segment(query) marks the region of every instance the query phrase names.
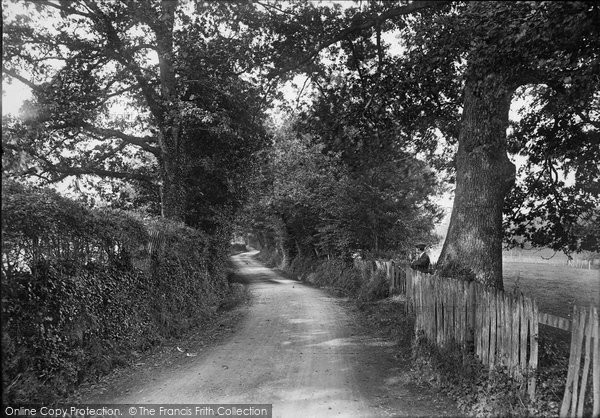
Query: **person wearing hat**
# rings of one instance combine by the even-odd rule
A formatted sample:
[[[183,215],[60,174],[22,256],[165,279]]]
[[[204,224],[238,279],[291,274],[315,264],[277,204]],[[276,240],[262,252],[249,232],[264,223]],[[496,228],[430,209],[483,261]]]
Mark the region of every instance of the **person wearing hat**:
[[[421,253],[419,257],[411,263],[411,268],[423,272],[428,272],[430,264],[430,259],[426,251],[426,244],[419,244],[415,246]]]

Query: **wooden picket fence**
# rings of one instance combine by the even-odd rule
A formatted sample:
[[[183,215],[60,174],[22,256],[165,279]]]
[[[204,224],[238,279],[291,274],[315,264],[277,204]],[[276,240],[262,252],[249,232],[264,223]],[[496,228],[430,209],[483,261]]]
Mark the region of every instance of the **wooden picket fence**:
[[[515,379],[526,380],[529,396],[534,399],[536,387],[536,374],[538,366],[538,323],[572,332],[569,365],[560,416],[582,416],[586,392],[591,388],[593,398],[592,417],[600,417],[600,380],[599,321],[597,307],[584,308],[574,307],[573,320],[539,312],[536,300],[520,293],[512,294],[482,286],[478,283],[440,277],[415,271],[405,265],[391,261],[378,261],[373,264],[373,271],[380,270],[386,272],[390,285],[390,293],[398,293],[406,296],[408,309],[415,313],[416,320],[415,331],[423,333],[428,340],[442,346],[452,343],[474,352],[483,364],[492,369],[498,366],[504,366]]]
[[[505,366],[513,377],[521,379],[529,377],[527,384],[529,394],[533,397],[535,393],[535,373],[538,361],[538,313],[535,301],[522,295],[512,296],[500,291],[490,290],[477,283],[439,277],[414,271],[406,267],[406,294],[411,310],[415,312],[417,332],[423,332],[428,340],[434,342],[439,346],[444,346],[450,343],[457,344],[466,350],[471,348],[483,364],[492,369],[497,366]]]
[[[600,326],[597,307],[591,307],[587,309],[575,306],[573,314],[569,365],[564,396],[560,411],[560,417],[575,416],[579,417],[583,416],[585,396],[588,385],[588,378],[591,370],[593,396],[592,417],[600,417],[600,351],[599,342]],[[583,365],[581,362],[583,357]]]

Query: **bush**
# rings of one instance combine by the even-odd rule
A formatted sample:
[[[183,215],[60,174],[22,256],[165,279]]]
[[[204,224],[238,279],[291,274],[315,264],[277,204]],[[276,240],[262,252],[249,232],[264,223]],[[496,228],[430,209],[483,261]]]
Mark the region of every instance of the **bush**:
[[[287,271],[299,280],[307,280],[310,274],[314,273],[314,270],[317,263],[315,259],[310,258],[306,257],[295,257],[292,261],[287,269]]]
[[[258,259],[262,262],[268,267],[273,268],[278,267],[282,265],[283,259],[279,253],[273,249],[262,249],[258,255]]]
[[[122,211],[104,209],[90,210],[71,200],[60,196],[54,191],[48,189],[28,188],[13,182],[7,182],[4,186],[2,198],[2,220],[3,242],[2,248],[3,272],[9,276],[13,267],[20,271],[27,266],[31,268],[41,260],[52,261],[70,262],[75,264],[88,263],[111,265],[130,262],[133,257],[144,257],[143,250],[148,239],[148,230],[142,221]]]
[[[236,254],[249,251],[246,245],[247,244],[239,243],[235,243],[230,245],[230,254]]]
[[[388,297],[389,285],[385,272],[378,271],[373,274],[370,269],[361,269],[346,261],[338,259],[321,260],[305,257],[297,257],[283,270],[298,280],[305,281],[320,287],[330,288],[362,301],[371,301]],[[271,252],[261,252],[263,261],[274,258]]]
[[[358,297],[359,300],[365,302],[377,300],[386,298],[389,294],[389,283],[385,272],[379,270],[375,271],[371,279],[362,283]]]
[[[30,188],[8,182],[2,196],[3,251],[2,256],[2,345],[3,395],[5,401],[46,403],[58,399],[86,376],[100,375],[126,360],[132,351],[144,350],[164,338],[179,335],[212,316],[227,295],[229,287],[224,267],[229,244],[223,235],[210,236],[181,224],[161,219],[142,219],[121,211],[88,209],[49,190]]]
[[[440,348],[426,340],[422,335],[418,335],[413,345],[413,378],[419,382],[431,385],[443,391],[457,401],[459,408],[466,414],[476,416],[557,416],[564,391],[568,365],[568,350],[560,349],[553,343],[544,339],[540,340],[540,361],[536,378],[537,382],[535,400],[530,400],[527,393],[527,378],[520,380],[511,378],[505,367],[497,367],[493,370],[487,370],[472,353],[466,353],[455,346]],[[586,396],[586,413],[591,412],[592,402],[591,390]]]

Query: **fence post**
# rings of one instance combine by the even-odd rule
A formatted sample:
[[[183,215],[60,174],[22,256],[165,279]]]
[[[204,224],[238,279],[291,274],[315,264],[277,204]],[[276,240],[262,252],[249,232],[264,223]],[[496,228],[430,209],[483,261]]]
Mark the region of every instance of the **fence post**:
[[[500,292],[495,289],[491,289],[489,292],[489,301],[490,329],[490,338],[489,355],[489,359],[490,371],[495,367],[496,360],[497,340],[498,333],[497,314],[498,309],[497,302],[497,292]]]
[[[410,267],[405,267],[404,271],[405,285],[405,296],[406,298],[405,309],[407,313],[409,311],[410,299],[410,283],[409,285],[410,278],[409,273],[410,275],[409,268]]]
[[[506,348],[505,343],[507,330],[505,326],[505,310],[504,293],[500,291],[496,292],[497,324],[497,334],[496,341],[498,357],[498,361],[500,365],[507,366],[506,355]]]
[[[504,344],[505,360],[507,368],[511,369],[510,368],[512,364],[512,302],[510,298],[507,294],[503,292],[504,312]]]
[[[593,345],[592,349],[593,355],[593,371],[592,375],[593,383],[593,403],[592,416],[596,417],[600,416],[600,346],[599,342],[600,334],[600,327],[598,311],[597,307],[593,307],[593,317],[592,331]]]
[[[466,291],[468,284],[464,281],[460,281],[459,297],[460,315],[459,319],[461,324],[459,340],[462,348],[464,351],[466,347],[466,340],[467,318],[467,310],[466,312],[467,299],[466,301],[467,295]]]
[[[527,299],[524,295],[520,294],[519,299],[519,303],[521,308],[520,323],[520,342],[519,346],[520,352],[519,367],[522,373],[526,375],[527,365],[527,342],[528,324],[528,320],[530,316],[530,312],[528,309]]]
[[[468,344],[473,343],[473,347],[475,344],[475,329],[476,307],[476,286],[474,281],[470,281],[468,285],[467,294],[467,331],[466,339]]]
[[[521,308],[520,299],[518,295],[513,299],[512,314],[512,336],[511,340],[512,344],[511,355],[511,366],[512,370],[511,371],[513,376],[518,376],[519,370],[519,352],[520,340],[519,325],[521,313]]]
[[[390,285],[389,292],[391,296],[396,289],[395,277],[394,272],[394,263],[391,259],[387,264],[387,275]]]
[[[572,400],[576,398],[576,383],[573,383],[577,380],[579,372],[580,354],[581,339],[583,338],[583,333],[580,318],[580,309],[575,305],[573,308],[571,341],[569,363],[566,385],[560,412],[560,417],[566,417],[572,404],[575,402]]]
[[[593,307],[590,307],[588,316],[586,312],[586,315],[588,318],[584,333],[585,335],[584,364],[581,379],[581,383],[579,397],[577,405],[577,416],[579,417],[583,416],[583,410],[586,390],[587,388],[587,381],[589,373],[589,369],[591,357],[591,342],[593,331],[592,327],[593,325],[593,315],[594,317]]]
[[[538,358],[538,331],[539,313],[537,303],[535,299],[531,299],[530,333],[529,332],[530,343],[529,341],[530,347],[529,369],[530,377],[528,386],[529,396],[531,400],[535,399],[536,381]]]

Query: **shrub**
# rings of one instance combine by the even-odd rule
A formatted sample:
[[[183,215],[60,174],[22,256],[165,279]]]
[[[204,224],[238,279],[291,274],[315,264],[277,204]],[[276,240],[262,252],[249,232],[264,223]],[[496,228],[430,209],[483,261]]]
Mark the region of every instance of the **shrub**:
[[[233,254],[237,254],[243,252],[247,252],[248,250],[246,244],[240,243],[234,243],[230,245],[230,253]]]
[[[534,400],[530,400],[527,393],[527,377],[521,380],[511,378],[505,367],[497,367],[493,370],[487,370],[472,353],[466,353],[455,346],[441,348],[429,342],[420,334],[413,343],[413,378],[421,383],[431,385],[445,392],[456,401],[460,409],[466,414],[477,416],[557,416],[563,395],[568,365],[568,350],[560,349],[553,343],[544,339],[540,339],[540,361],[537,374],[536,396]],[[590,391],[586,397],[586,414],[591,411],[592,399]]]
[[[161,219],[142,219],[121,211],[88,209],[49,190],[24,187],[15,183],[7,183],[2,196],[3,251],[2,256],[2,343],[3,397],[8,402],[50,402],[57,399],[86,376],[104,374],[116,365],[122,364],[133,350],[142,350],[167,337],[179,335],[210,317],[221,304],[229,289],[224,267],[229,245],[222,235],[210,236],[181,224]]]
[[[316,260],[311,258],[305,257],[295,257],[292,261],[286,270],[299,280],[306,280],[310,274],[314,272],[314,268],[316,264]]]
[[[263,262],[266,266],[271,268],[278,267],[282,265],[283,259],[277,251],[273,249],[262,249],[258,255],[258,259]]]
[[[357,298],[362,301],[371,301],[387,297],[389,290],[389,284],[385,272],[378,271],[373,274],[370,269],[364,269],[356,267],[349,262],[339,259],[318,260],[313,258],[301,257],[296,257],[284,270],[298,280],[306,281],[317,286],[333,289],[341,292],[351,297]]]
[[[385,272],[379,270],[374,272],[371,279],[363,282],[359,292],[358,299],[365,302],[370,301],[386,298],[389,294],[389,283]]]

